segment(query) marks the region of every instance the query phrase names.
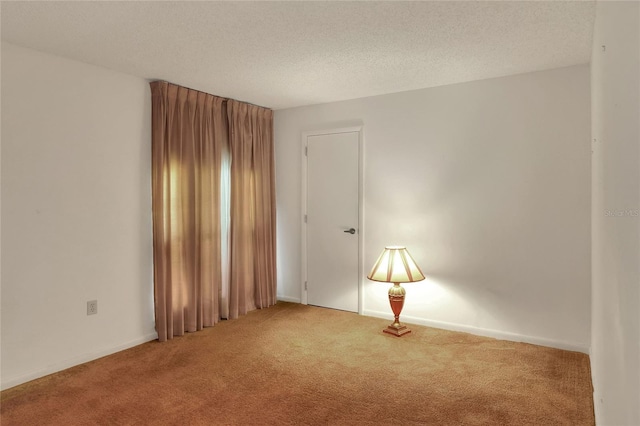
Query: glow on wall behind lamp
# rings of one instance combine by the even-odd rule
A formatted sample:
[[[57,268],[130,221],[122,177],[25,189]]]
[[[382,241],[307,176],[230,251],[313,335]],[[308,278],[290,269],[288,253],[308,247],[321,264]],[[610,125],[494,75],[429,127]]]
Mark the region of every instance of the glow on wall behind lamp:
[[[408,283],[404,283],[403,286],[406,291],[406,297],[402,316],[409,322],[411,316],[427,317],[428,318],[440,317],[440,313],[449,309],[450,306],[454,306],[469,305],[469,309],[471,304],[454,292],[446,285],[428,276],[428,272],[424,270],[426,278],[422,282]],[[369,282],[367,285],[367,303],[364,310],[384,314],[385,318],[389,316],[388,309],[389,304],[387,290],[392,284],[377,282]]]

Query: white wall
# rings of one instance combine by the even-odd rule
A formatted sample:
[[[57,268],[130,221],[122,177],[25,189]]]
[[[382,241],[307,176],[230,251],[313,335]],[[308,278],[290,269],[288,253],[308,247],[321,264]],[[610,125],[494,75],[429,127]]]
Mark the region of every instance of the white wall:
[[[155,338],[153,319],[151,198],[150,191],[150,93],[146,80],[3,43],[2,48],[2,301],[1,312],[2,350],[1,383],[4,388]],[[86,316],[86,301],[98,299],[98,315]]]
[[[300,301],[301,132],[363,124],[365,152],[365,273],[386,244],[406,245],[427,276],[426,282],[405,285],[408,293],[402,319],[413,322],[588,352],[590,341],[590,98],[588,65],[573,67],[335,103],[275,111],[278,232],[278,292],[280,299]],[[390,317],[386,286],[368,281],[364,285],[364,314]]]
[[[640,4],[636,2],[598,2],[597,7],[592,59],[592,130],[593,141],[592,180],[593,292],[591,365],[593,377],[596,420],[599,425],[640,425],[640,181]]]

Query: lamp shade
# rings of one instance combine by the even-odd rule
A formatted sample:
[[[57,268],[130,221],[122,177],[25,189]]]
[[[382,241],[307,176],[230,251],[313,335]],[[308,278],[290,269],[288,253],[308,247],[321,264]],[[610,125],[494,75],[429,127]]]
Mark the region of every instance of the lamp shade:
[[[383,282],[396,283],[402,283],[420,281],[426,278],[405,247],[397,246],[387,246],[384,250],[374,265],[368,277],[370,280]]]

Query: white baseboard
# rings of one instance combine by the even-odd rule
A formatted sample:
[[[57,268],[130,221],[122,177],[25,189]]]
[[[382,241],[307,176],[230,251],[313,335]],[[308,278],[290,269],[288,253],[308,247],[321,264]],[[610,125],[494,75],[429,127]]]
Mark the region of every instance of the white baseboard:
[[[297,303],[301,303],[301,302],[300,298],[291,297],[287,296],[279,296],[281,295],[277,296],[277,300],[285,302]]]
[[[68,359],[35,371],[13,377],[3,378],[0,384],[0,390],[4,390],[45,376],[51,374],[106,356],[159,338],[155,332],[148,334],[115,347],[109,348],[94,352],[88,353]]]
[[[454,331],[464,332],[476,335],[517,342],[521,342],[590,354],[590,348],[587,344],[561,341],[490,329],[481,328],[408,316],[402,316],[403,321],[410,323]],[[14,377],[2,378],[0,385],[0,390],[5,390],[29,381],[84,363],[157,339],[157,333],[151,333],[118,346],[89,353],[66,360],[29,373]],[[389,313],[369,310],[364,310],[363,315],[393,320],[393,316]],[[300,299],[286,296],[278,296],[277,299],[284,302],[301,303]]]
[[[516,342],[520,342],[566,350],[589,354],[590,348],[588,344],[576,342],[561,341],[539,337],[525,335],[492,329],[488,329],[433,320],[403,315],[400,319],[404,322],[448,330],[463,332],[476,335],[481,336]],[[368,310],[364,310],[362,315],[388,319],[393,321],[393,315],[390,313]]]
[[[595,422],[596,425],[600,425],[603,424],[603,418],[602,409],[604,401],[603,399],[604,397],[600,392],[600,388],[599,371],[598,367],[594,363],[595,360],[593,354],[592,350],[590,350],[590,366],[592,383],[593,393],[594,412]]]

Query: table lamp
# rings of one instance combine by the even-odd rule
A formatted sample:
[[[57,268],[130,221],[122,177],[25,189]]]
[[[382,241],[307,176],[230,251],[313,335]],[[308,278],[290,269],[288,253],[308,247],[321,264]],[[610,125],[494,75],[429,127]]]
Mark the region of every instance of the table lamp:
[[[382,331],[399,337],[405,334],[410,333],[410,329],[400,323],[399,317],[403,307],[405,296],[405,290],[399,283],[414,282],[424,280],[425,276],[415,262],[405,247],[397,246],[387,246],[384,250],[374,265],[367,279],[375,281],[392,283],[394,284],[389,290],[388,294],[391,308],[395,317],[394,322]]]

